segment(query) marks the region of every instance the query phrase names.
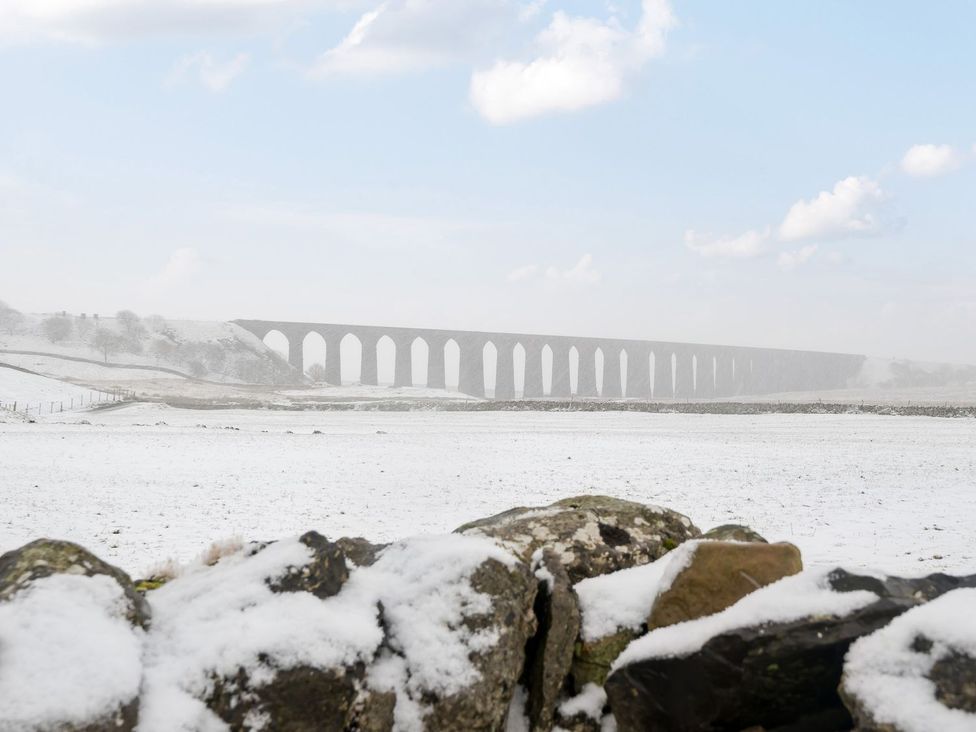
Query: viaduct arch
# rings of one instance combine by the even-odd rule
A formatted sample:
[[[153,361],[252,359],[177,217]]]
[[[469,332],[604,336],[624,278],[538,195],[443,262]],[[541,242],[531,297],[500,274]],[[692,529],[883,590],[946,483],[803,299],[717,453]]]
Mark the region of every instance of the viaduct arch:
[[[445,388],[445,347],[452,341],[459,351],[458,391],[477,397],[485,397],[484,352],[489,343],[495,347],[495,399],[511,399],[517,396],[514,353],[520,348],[524,354],[523,399],[589,397],[667,400],[703,399],[844,388],[859,371],[866,357],[852,354],[638,340],[339,324],[250,320],[232,321],[262,340],[274,330],[288,338],[288,363],[302,373],[304,362],[303,345],[308,335],[317,334],[325,341],[325,374],[327,383],[342,384],[341,341],[351,334],[362,346],[360,383],[377,386],[377,343],[386,336],[395,346],[393,384],[399,386],[415,384],[411,355],[414,342],[419,338],[428,345],[427,387]],[[544,391],[543,350],[547,347],[551,354],[551,377],[549,393]],[[598,349],[603,358],[602,389],[597,382],[596,357]],[[572,349],[577,367],[576,389],[572,390],[570,369]],[[621,378],[621,356],[626,361],[625,378]]]

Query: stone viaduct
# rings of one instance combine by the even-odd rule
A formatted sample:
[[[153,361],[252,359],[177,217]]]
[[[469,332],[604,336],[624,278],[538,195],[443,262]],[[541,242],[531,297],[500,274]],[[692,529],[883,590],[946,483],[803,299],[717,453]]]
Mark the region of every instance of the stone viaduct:
[[[524,348],[523,399],[587,397],[645,399],[702,399],[843,388],[860,369],[865,356],[833,353],[636,340],[374,326],[252,320],[232,321],[261,339],[276,330],[288,339],[289,364],[302,373],[304,340],[309,333],[318,333],[326,343],[326,383],[341,384],[341,341],[350,334],[361,343],[360,384],[377,385],[377,343],[386,335],[395,345],[394,386],[412,386],[412,345],[419,338],[428,346],[427,387],[445,389],[445,347],[453,340],[459,352],[458,391],[472,396],[485,397],[484,351],[490,342],[496,349],[495,399],[516,398],[515,349]],[[598,390],[596,352],[603,355],[603,384]],[[551,351],[551,373],[543,380],[544,349]],[[576,360],[576,389],[571,389],[571,362]],[[626,353],[626,368],[621,370],[621,358]],[[547,394],[544,390],[544,380],[551,384]]]

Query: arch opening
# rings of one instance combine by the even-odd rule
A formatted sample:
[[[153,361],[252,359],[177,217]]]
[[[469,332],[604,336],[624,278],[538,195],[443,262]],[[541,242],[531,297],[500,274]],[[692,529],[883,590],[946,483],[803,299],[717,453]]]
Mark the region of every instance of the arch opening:
[[[486,396],[494,397],[496,393],[497,382],[498,350],[494,343],[489,340],[484,345],[482,349],[483,382],[484,392]]]
[[[519,342],[514,345],[513,352],[514,388],[516,396],[520,398],[524,398],[525,390],[526,357],[526,348]]]
[[[425,386],[429,384],[430,362],[430,349],[428,343],[422,337],[417,336],[411,344],[411,368],[412,374],[411,385],[414,386],[420,385]]]
[[[569,350],[568,361],[570,388],[571,393],[574,395],[579,395],[579,369],[580,355],[576,346],[571,346]]]
[[[384,334],[376,343],[376,353],[377,385],[393,385],[395,377],[395,367],[396,345],[392,338]]]
[[[287,361],[289,357],[290,343],[286,335],[279,330],[273,329],[266,334],[262,340],[266,346]]]
[[[604,369],[605,360],[603,351],[601,347],[596,347],[594,354],[594,368],[596,387],[597,391],[600,396],[603,396],[605,392]]]
[[[460,348],[458,343],[453,338],[449,338],[444,346],[445,372],[445,385],[447,389],[454,391],[458,391],[460,362]]]
[[[621,349],[618,355],[618,360],[619,372],[618,376],[620,380],[621,390],[621,396],[632,396],[627,393],[628,381],[628,354],[626,349]]]
[[[303,373],[310,378],[313,382],[322,383],[326,382],[325,369],[327,354],[327,347],[325,339],[319,333],[312,331],[307,334],[302,342],[303,364]]]
[[[654,352],[652,349],[649,354],[649,375],[650,379],[649,390],[652,399],[656,399],[658,395],[655,388],[656,384],[656,357]]]
[[[543,394],[549,396],[552,392],[552,381],[553,353],[552,348],[546,343],[541,350],[541,360],[542,376]]]
[[[342,383],[361,383],[362,344],[358,337],[351,333],[347,333],[340,341],[341,379]]]

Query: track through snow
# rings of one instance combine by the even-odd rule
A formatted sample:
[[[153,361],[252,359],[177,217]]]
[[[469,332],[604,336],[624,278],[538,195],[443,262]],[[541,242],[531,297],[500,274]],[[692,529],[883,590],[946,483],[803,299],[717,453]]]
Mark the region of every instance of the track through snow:
[[[167,558],[188,560],[222,538],[272,539],[316,529],[329,536],[362,535],[378,542],[420,533],[447,532],[464,522],[520,505],[545,504],[570,495],[596,492],[667,506],[687,514],[702,530],[727,522],[747,523],[772,540],[788,540],[800,545],[807,565],[839,563],[913,575],[935,571],[976,572],[976,420],[854,415],[770,415],[749,416],[607,413],[314,412],[174,409],[156,405],[134,405],[86,415],[93,425],[74,424],[78,417],[46,419],[40,424],[0,424],[0,506],[0,553],[42,536],[75,540],[136,575]]]

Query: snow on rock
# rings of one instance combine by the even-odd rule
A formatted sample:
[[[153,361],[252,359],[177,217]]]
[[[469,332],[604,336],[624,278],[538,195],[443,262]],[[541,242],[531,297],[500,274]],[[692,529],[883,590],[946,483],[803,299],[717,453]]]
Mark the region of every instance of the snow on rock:
[[[311,563],[314,551],[295,538],[263,546],[253,544],[232,555],[223,557],[214,567],[197,567],[152,593],[154,620],[147,642],[140,728],[142,732],[225,729],[223,721],[206,703],[214,692],[215,679],[235,679],[242,670],[252,688],[273,682],[276,672],[302,668],[339,669],[369,660],[383,637],[376,620],[376,606],[364,605],[361,598],[336,596],[323,600],[308,592],[274,592],[269,583]],[[209,699],[215,707],[220,700]]]
[[[521,604],[530,614],[534,595],[527,570],[510,554],[488,540],[454,535],[409,539],[385,547],[370,566],[353,567],[337,594],[319,598],[311,591],[327,573],[316,569],[319,542],[307,542],[307,536],[264,545],[252,544],[208,567],[195,566],[152,594],[154,621],[147,640],[141,732],[161,732],[177,729],[206,732],[262,722],[272,728],[298,705],[322,724],[327,719],[342,728],[358,715],[383,716],[382,702],[388,701],[399,730],[434,729],[425,720],[432,714],[458,715],[481,697],[502,719],[522,665],[503,656],[522,652],[531,628],[511,610]],[[499,690],[493,695],[481,689],[468,700],[460,693],[484,681]],[[486,567],[494,567],[501,575],[484,584]],[[526,576],[521,586],[510,579],[519,569]],[[360,698],[365,683],[377,698]],[[311,584],[308,588],[292,586],[296,577]],[[462,698],[452,706],[448,703],[453,694]],[[504,598],[510,587],[517,597]]]
[[[811,616],[842,616],[866,606],[877,599],[877,595],[870,591],[835,592],[830,583],[831,571],[825,568],[815,568],[781,580],[747,596],[734,605],[719,613],[692,621],[657,629],[630,644],[613,665],[614,670],[646,658],[683,656],[699,651],[708,640],[723,633],[739,628],[759,626],[766,623],[783,623]]]
[[[125,616],[125,600],[122,588],[109,576],[55,575],[38,580],[7,602],[0,603],[0,731],[82,728],[97,722],[111,723],[121,729],[127,720],[131,722],[133,702],[138,697],[141,668],[142,630],[132,627]]]
[[[903,614],[882,629],[855,642],[847,653],[841,691],[858,724],[858,729],[898,732],[972,732],[976,727],[976,625],[973,620],[976,615],[976,589],[966,588],[955,590]]]
[[[376,661],[367,671],[367,685],[374,694],[366,701],[367,713],[376,714],[370,707],[385,697],[395,696],[394,720],[397,730],[494,728],[502,724],[523,665],[525,644],[535,628],[532,607],[537,584],[527,567],[505,550],[485,538],[451,535],[416,538],[394,544],[383,550],[373,565],[354,571],[344,592],[382,605],[382,620],[388,636]]]
[[[574,586],[579,601],[582,618],[581,637],[584,641],[594,641],[622,629],[638,630],[646,622],[656,598],[669,587],[677,575],[690,563],[699,542],[693,540],[684,543],[654,562],[582,580]]]
[[[125,574],[76,545],[65,542],[39,540],[0,556],[0,730],[7,732],[57,729],[67,732],[78,729],[93,729],[99,725],[123,731],[134,728],[140,683],[143,630],[149,611]]]

